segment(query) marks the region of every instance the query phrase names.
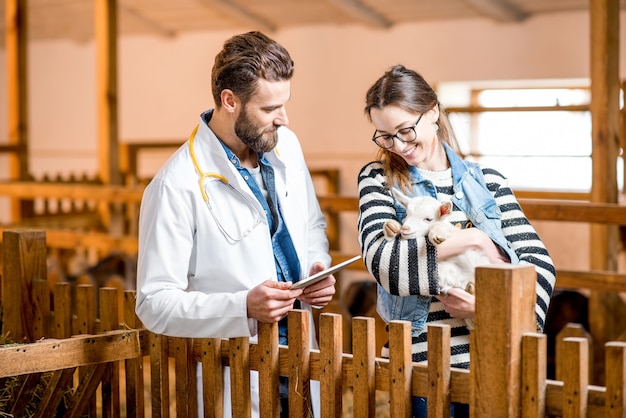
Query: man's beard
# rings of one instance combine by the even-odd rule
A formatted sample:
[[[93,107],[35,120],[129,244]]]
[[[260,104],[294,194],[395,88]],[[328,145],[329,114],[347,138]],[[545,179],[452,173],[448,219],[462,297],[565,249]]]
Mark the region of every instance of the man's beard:
[[[272,150],[276,145],[278,140],[277,127],[272,127],[271,131],[266,130],[259,132],[258,127],[251,122],[244,110],[237,119],[234,127],[235,133],[243,143],[255,152],[267,152]]]

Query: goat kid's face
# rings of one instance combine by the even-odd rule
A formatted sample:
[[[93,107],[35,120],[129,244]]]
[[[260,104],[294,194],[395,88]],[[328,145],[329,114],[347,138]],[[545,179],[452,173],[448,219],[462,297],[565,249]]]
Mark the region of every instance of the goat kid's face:
[[[425,196],[408,197],[398,190],[393,187],[392,192],[397,200],[406,210],[406,216],[401,227],[400,232],[401,237],[405,239],[414,238],[420,236],[426,236],[434,223],[442,220],[450,214],[452,210],[452,202],[441,203],[433,197]]]

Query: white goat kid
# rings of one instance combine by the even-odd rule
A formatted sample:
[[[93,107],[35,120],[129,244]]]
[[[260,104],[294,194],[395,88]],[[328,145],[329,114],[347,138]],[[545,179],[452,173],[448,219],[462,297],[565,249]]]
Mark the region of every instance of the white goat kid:
[[[399,235],[403,239],[409,239],[421,236],[427,236],[429,241],[435,246],[440,244],[450,237],[455,228],[451,223],[445,220],[452,211],[452,203],[449,201],[442,203],[430,196],[423,196],[409,197],[393,187],[391,191],[397,200],[406,210],[406,216],[402,224],[395,220],[387,220],[382,227],[386,239],[392,240]],[[441,293],[445,295],[451,287],[463,289],[469,293],[474,295],[475,271],[476,266],[489,264],[489,260],[484,253],[476,249],[471,249],[462,253],[438,262],[438,273]],[[474,329],[473,319],[465,319],[468,329]]]

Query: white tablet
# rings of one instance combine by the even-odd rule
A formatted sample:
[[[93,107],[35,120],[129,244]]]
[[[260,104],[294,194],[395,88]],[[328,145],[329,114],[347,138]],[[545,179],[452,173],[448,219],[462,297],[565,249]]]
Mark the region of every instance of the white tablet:
[[[299,281],[292,286],[292,289],[296,289],[305,288],[324,279],[325,278],[335,273],[358,260],[361,259],[361,255],[359,255],[345,261],[313,275],[305,279]]]

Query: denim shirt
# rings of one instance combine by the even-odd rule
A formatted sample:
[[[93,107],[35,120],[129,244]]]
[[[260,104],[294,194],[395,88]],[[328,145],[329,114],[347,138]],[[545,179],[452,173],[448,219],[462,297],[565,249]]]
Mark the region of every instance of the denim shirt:
[[[453,194],[451,201],[468,216],[473,225],[488,235],[492,240],[509,258],[512,264],[519,264],[519,259],[502,232],[501,223],[501,211],[491,193],[487,188],[480,166],[475,163],[463,160],[444,142],[444,147],[450,164],[453,180]],[[378,285],[378,293],[377,310],[382,319],[387,323],[392,320],[404,320],[412,322],[412,335],[416,336],[425,331],[427,317],[430,306],[430,296],[399,296],[388,293],[382,286]],[[432,182],[423,178],[416,167],[410,165],[409,169],[412,179],[413,196],[429,195],[436,198],[436,189]],[[396,211],[399,222],[403,221],[406,215],[406,209],[396,201]]]

